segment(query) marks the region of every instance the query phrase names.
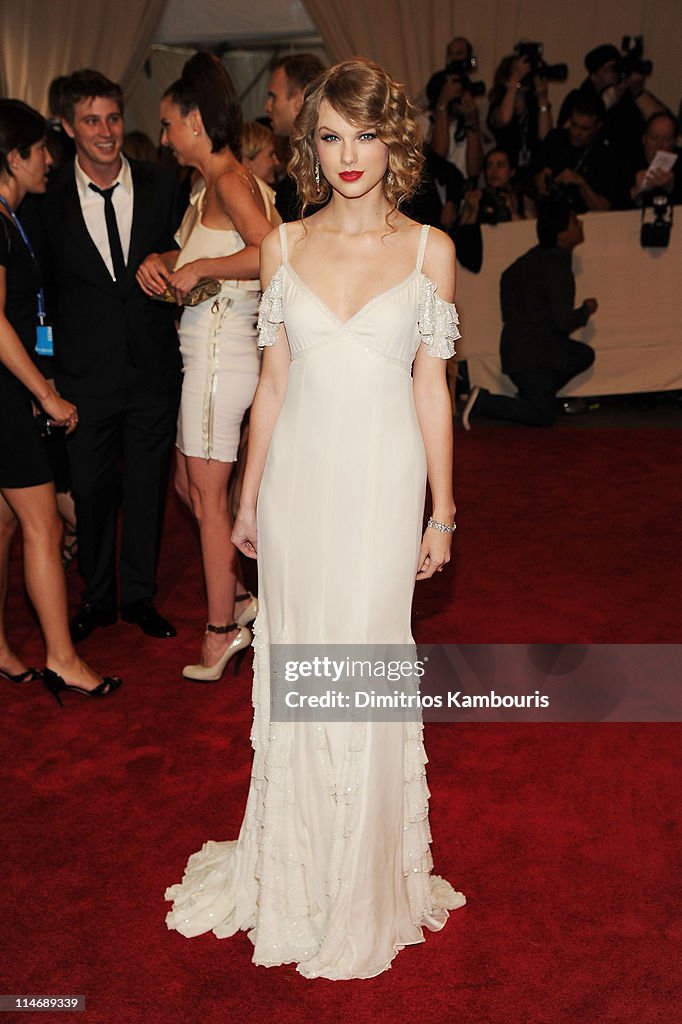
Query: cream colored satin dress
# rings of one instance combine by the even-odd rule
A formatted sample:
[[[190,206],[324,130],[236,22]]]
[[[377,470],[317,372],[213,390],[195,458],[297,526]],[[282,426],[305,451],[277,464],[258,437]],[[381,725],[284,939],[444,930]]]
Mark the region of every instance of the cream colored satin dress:
[[[234,842],[210,842],[190,858],[182,883],[166,891],[174,904],[167,925],[190,937],[211,930],[221,938],[246,928],[254,945],[254,963],[271,966],[292,961],[306,978],[369,978],[385,970],[401,947],[423,941],[422,927],[438,930],[465,898],[432,872],[422,723],[270,722],[269,651],[270,643],[411,643],[410,613],[420,544],[426,480],[425,452],[414,405],[411,366],[420,343],[435,357],[450,357],[457,334],[455,306],[441,301],[421,269],[428,228],[423,229],[414,271],[404,280],[375,298],[343,324],[288,264],[285,226],[281,228],[282,262],[263,297],[259,321],[262,345],[272,345],[283,322],[291,352],[286,396],[273,433],[258,502],[260,609],[256,624],[252,779],[241,834]]]
[[[179,332],[183,369],[183,382],[176,445],[184,455],[227,462],[236,461],[243,416],[252,403],[259,376],[260,364],[256,339],[256,325],[260,288],[259,280],[223,280],[219,295],[193,307],[183,309]],[[194,192],[177,236],[181,249],[175,269],[200,258],[213,258],[233,255],[246,246],[236,229],[213,229],[202,225],[202,212],[205,200],[205,187],[203,183]],[[282,222],[274,206],[274,192],[256,177],[270,222],[275,226]]]

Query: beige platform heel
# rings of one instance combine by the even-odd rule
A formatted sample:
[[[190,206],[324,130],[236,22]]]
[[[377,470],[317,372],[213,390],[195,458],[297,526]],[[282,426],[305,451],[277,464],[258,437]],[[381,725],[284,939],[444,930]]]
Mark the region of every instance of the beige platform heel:
[[[245,626],[241,626],[237,621],[224,626],[216,626],[209,623],[206,627],[206,631],[218,634],[225,634],[237,629],[236,634],[218,661],[213,666],[205,666],[200,664],[188,665],[183,668],[182,673],[183,677],[196,682],[207,683],[214,683],[220,680],[228,663],[233,659],[235,659],[234,674],[237,675],[244,656],[252,640],[251,631]]]

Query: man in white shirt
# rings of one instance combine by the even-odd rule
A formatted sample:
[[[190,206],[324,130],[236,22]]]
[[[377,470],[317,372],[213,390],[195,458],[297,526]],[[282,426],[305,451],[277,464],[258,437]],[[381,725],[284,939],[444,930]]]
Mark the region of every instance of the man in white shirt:
[[[78,401],[79,427],[67,443],[77,515],[79,566],[85,582],[84,602],[70,625],[74,640],[84,639],[97,627],[115,623],[119,604],[122,618],[154,637],[174,637],[175,629],[155,609],[156,570],[169,464],[174,440],[180,377],[180,360],[172,306],[145,298],[135,281],[135,271],[149,252],[174,249],[173,234],[179,219],[177,176],[156,166],[127,160],[121,153],[124,129],[121,89],[96,71],[84,70],[68,76],[63,84],[64,130],[75,141],[76,160],[64,166],[40,207],[41,243],[55,332],[56,381],[61,393]],[[121,550],[116,558],[118,509],[121,515]],[[120,571],[120,601],[116,582]]]

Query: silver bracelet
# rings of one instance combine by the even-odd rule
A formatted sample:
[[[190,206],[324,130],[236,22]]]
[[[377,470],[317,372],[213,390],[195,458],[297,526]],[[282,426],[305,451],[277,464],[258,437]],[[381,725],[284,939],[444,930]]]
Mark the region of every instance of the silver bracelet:
[[[453,534],[457,528],[455,523],[449,525],[436,520],[430,517],[427,524],[427,528],[431,528],[443,533]]]

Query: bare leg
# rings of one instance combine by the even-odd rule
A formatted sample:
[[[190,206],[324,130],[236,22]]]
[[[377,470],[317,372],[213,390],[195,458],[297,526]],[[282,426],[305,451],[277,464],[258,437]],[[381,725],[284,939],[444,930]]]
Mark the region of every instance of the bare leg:
[[[76,518],[75,503],[71,492],[59,492],[56,496],[58,511],[66,526],[75,532],[76,526]]]
[[[234,464],[183,456],[187,471],[192,510],[199,526],[202,560],[207,598],[208,621],[216,625],[226,625],[233,621],[247,603],[243,602],[235,609],[235,596],[238,577],[238,562],[236,549],[231,541],[232,521],[228,505],[227,487]],[[234,637],[235,631],[225,634],[206,633],[202,645],[201,664],[207,666],[214,665]]]
[[[71,641],[68,628],[66,583],[61,561],[61,522],[57,510],[54,485],[50,483],[34,487],[17,489],[6,489],[1,492],[21,525],[24,548],[24,571],[27,590],[39,619],[46,646],[46,665],[67,681],[87,689],[94,689],[101,681],[101,677],[78,657]]]
[[[17,675],[26,671],[26,666],[12,651],[6,636],[4,617],[8,585],[9,561],[11,542],[17,526],[17,520],[4,498],[0,494],[0,668],[12,675]]]
[[[175,449],[176,461],[174,481],[174,488],[177,495],[185,506],[192,511],[192,504],[190,496],[190,489],[187,462],[187,457],[177,448]]]

